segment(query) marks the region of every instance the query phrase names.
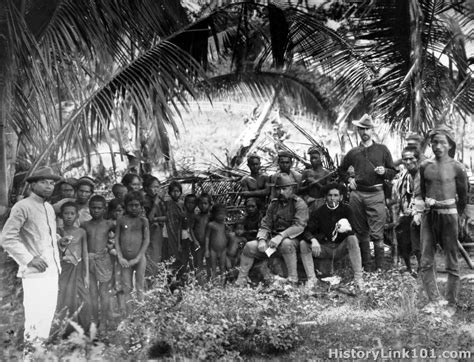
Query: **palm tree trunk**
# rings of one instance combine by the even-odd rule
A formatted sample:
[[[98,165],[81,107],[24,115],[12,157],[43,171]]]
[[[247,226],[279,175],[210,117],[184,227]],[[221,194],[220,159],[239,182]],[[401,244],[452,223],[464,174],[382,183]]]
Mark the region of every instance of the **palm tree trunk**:
[[[410,123],[409,127],[411,132],[419,132],[421,131],[420,127],[422,123],[421,116],[421,106],[423,94],[422,93],[422,74],[421,76],[423,47],[421,37],[421,27],[423,16],[418,0],[412,0],[409,2],[410,16],[410,29],[411,37],[410,35],[411,49],[411,66],[413,73],[413,78],[411,82],[411,100]]]
[[[5,23],[1,22],[0,25],[0,49],[3,49],[0,52],[0,215],[3,215],[6,211],[9,205],[8,200],[8,182],[7,173],[8,168],[7,161],[7,156],[6,128],[11,106],[11,79],[12,75],[10,66],[11,54],[7,39],[8,39],[7,34],[8,30]],[[4,7],[0,7],[0,11],[3,12]],[[0,14],[1,18],[5,14]]]

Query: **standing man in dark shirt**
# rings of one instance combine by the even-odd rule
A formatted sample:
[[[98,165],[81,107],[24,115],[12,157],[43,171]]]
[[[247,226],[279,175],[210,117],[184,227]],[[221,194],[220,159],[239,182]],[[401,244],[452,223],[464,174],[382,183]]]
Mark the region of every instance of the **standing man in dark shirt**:
[[[301,258],[308,279],[306,286],[312,289],[316,284],[317,279],[315,274],[313,256],[318,259],[326,259],[335,261],[343,257],[348,253],[352,268],[354,272],[354,283],[360,290],[362,287],[362,272],[361,255],[358,241],[352,230],[350,223],[351,213],[348,206],[341,203],[344,192],[344,186],[336,183],[331,183],[326,186],[323,191],[325,194],[325,204],[321,206],[310,214],[308,224],[303,235],[303,239],[300,243]]]
[[[338,171],[351,190],[349,206],[352,212],[352,224],[360,243],[363,265],[367,269],[370,257],[370,241],[374,243],[375,263],[376,269],[382,269],[384,261],[384,255],[383,232],[387,217],[386,213],[383,186],[385,179],[392,180],[396,173],[391,154],[386,146],[374,142],[372,138],[374,125],[371,116],[366,114],[358,121],[353,122],[362,141],[360,145],[350,150],[343,160]],[[354,167],[355,177],[349,177],[347,171],[350,166]]]

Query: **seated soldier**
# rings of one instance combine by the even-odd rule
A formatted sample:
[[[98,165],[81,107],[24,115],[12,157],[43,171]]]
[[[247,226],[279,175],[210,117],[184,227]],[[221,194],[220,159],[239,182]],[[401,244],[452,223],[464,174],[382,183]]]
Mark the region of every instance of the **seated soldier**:
[[[249,271],[251,269],[255,259],[265,259],[274,252],[278,252],[282,256],[288,270],[288,282],[295,283],[298,281],[297,274],[297,248],[299,242],[297,238],[304,230],[308,219],[308,209],[305,203],[302,199],[295,195],[294,188],[297,184],[286,174],[280,174],[276,180],[275,185],[277,197],[271,201],[257,234],[257,240],[249,241],[244,248],[240,260],[240,271],[236,284],[240,286],[246,285]],[[267,282],[273,280],[268,271],[264,277]]]
[[[350,220],[350,211],[349,206],[341,203],[344,190],[344,186],[336,183],[331,183],[325,187],[324,191],[326,203],[311,213],[307,226],[300,244],[301,257],[308,280],[307,285],[308,288],[313,288],[317,281],[315,273],[313,257],[322,260],[327,259],[333,262],[343,257],[348,253],[352,268],[354,272],[354,281],[357,288],[362,288],[362,269],[361,256],[358,239],[352,232],[352,228],[348,220]]]

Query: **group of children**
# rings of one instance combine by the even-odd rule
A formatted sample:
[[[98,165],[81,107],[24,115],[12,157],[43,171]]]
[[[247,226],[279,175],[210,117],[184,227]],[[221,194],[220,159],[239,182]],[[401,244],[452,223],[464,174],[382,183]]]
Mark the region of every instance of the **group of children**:
[[[178,278],[190,269],[207,271],[208,277],[215,277],[234,268],[238,264],[239,252],[247,242],[256,236],[260,215],[255,198],[246,199],[247,216],[233,225],[232,231],[226,225],[227,209],[225,204],[213,204],[211,195],[202,192],[198,197],[194,194],[186,194],[182,203],[182,185],[174,180],[168,187],[168,198],[160,195],[160,183],[154,176],[144,177],[143,182],[138,175],[127,174],[120,184],[115,184],[112,189],[115,198],[107,202],[106,198],[97,194],[92,195],[88,202],[89,217],[82,218],[78,227],[80,205],[69,198],[59,202],[58,223],[59,246],[61,253],[62,272],[60,276],[60,289],[58,301],[58,312],[76,313],[79,324],[87,330],[94,324],[104,331],[114,318],[114,305],[118,307],[121,316],[128,314],[130,296],[134,288],[138,299],[142,299],[145,286],[145,272],[147,264],[174,259],[172,267]],[[111,299],[111,290],[115,296]]]

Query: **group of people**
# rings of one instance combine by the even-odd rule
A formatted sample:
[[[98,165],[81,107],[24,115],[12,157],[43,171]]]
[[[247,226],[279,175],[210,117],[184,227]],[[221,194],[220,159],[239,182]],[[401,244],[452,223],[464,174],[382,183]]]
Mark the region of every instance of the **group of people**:
[[[354,288],[363,289],[363,271],[384,269],[384,229],[387,223],[387,198],[395,199],[399,242],[404,251],[401,255],[411,272],[410,255],[416,255],[423,283],[432,308],[444,305],[436,283],[434,257],[437,243],[442,246],[446,254],[448,277],[446,300],[451,306],[455,304],[460,281],[457,254],[457,222],[466,205],[468,185],[466,172],[462,164],[454,160],[455,145],[452,133],[445,126],[434,129],[429,135],[434,158],[424,160],[419,143],[403,148],[400,171],[387,147],[373,140],[374,125],[371,117],[365,114],[359,121],[353,121],[361,140],[361,144],[348,152],[337,170],[327,171],[323,166],[321,149],[312,146],[308,151],[311,166],[301,173],[293,169],[293,155],[285,151],[278,154],[278,171],[269,177],[261,172],[259,155],[248,155],[249,175],[242,178],[240,194],[244,200],[246,216],[232,225],[227,225],[227,205],[213,203],[213,195],[205,193],[184,195],[180,182],[172,181],[167,186],[167,196],[162,194],[160,181],[152,175],[125,174],[121,183],[112,186],[113,200],[94,193],[95,181],[87,176],[76,180],[62,179],[48,167],[39,168],[26,180],[30,185],[31,194],[14,205],[2,232],[1,245],[19,265],[18,275],[23,282],[25,318],[25,340],[36,341],[47,338],[55,311],[76,315],[80,325],[87,329],[92,323],[106,328],[112,312],[111,290],[115,295],[121,313],[126,314],[131,292],[135,288],[138,299],[143,297],[146,263],[160,262],[173,257],[175,261],[172,266],[179,278],[188,269],[205,269],[211,278],[237,268],[238,274],[235,284],[241,287],[247,285],[252,267],[265,283],[285,283],[295,286],[299,281],[297,266],[299,257],[304,268],[306,287],[312,289],[318,282],[314,265],[328,259],[331,263],[347,255],[354,274]],[[388,196],[387,186],[393,179],[393,195]],[[371,255],[370,242],[374,250],[374,264]]]

